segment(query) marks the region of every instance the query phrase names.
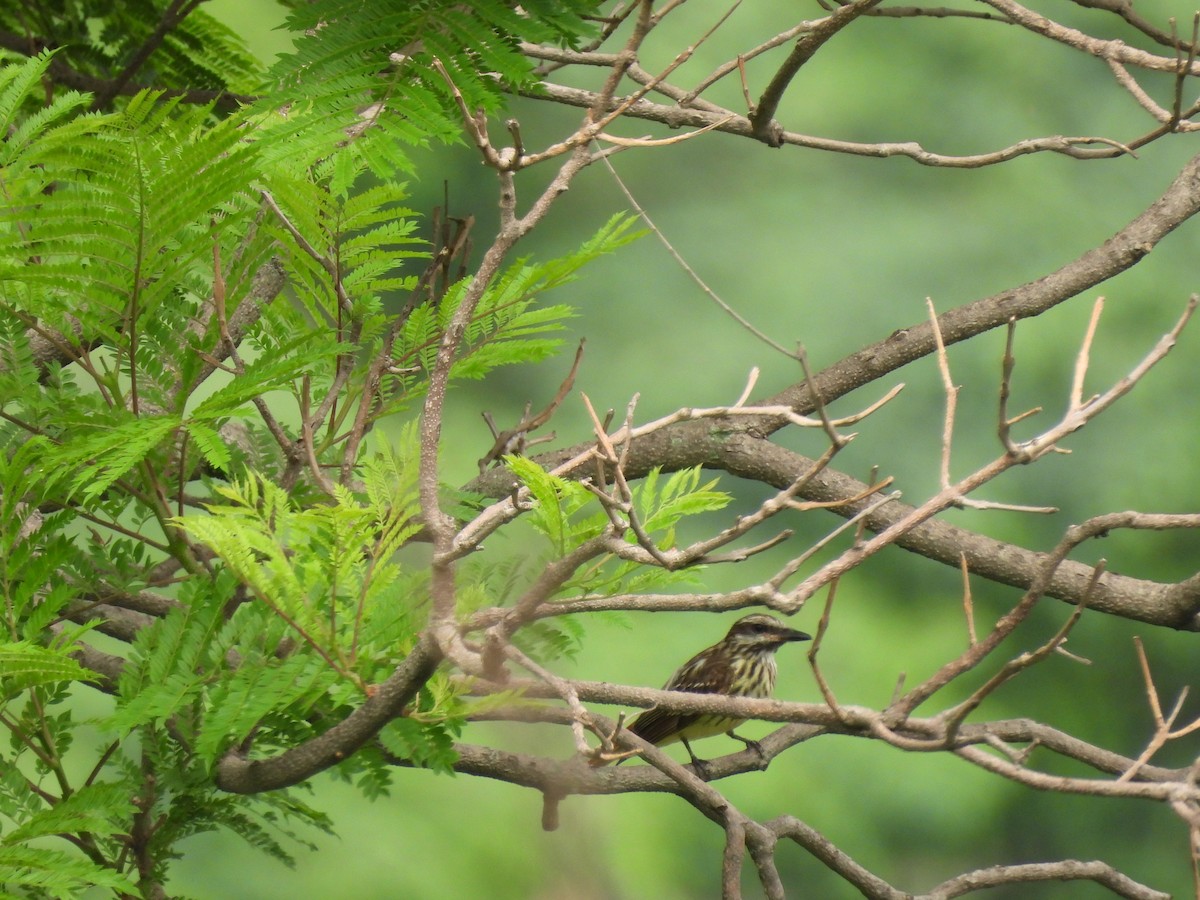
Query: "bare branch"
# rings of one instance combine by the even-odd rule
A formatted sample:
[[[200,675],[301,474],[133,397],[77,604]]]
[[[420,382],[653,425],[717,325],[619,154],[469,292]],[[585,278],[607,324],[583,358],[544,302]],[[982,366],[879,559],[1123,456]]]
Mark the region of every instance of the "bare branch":
[[[987,4],[1000,12],[1011,21],[1030,31],[1100,59],[1114,59],[1124,65],[1155,71],[1174,73],[1181,70],[1176,58],[1156,55],[1130,46],[1119,40],[1103,40],[1062,25],[1011,0],[983,0]],[[1200,75],[1200,68],[1193,62],[1183,69],[1188,75]]]
[[[755,137],[773,147],[780,147],[783,142],[783,129],[774,119],[778,106],[791,82],[802,66],[808,62],[824,44],[859,17],[878,5],[881,0],[851,0],[836,9],[829,17],[811,24],[803,33],[787,58],[772,78],[749,117]]]
[[[1078,159],[1108,158],[1130,153],[1135,142],[1123,143],[1106,137],[1057,135],[1025,139],[1009,146],[985,153],[960,155],[942,154],[928,150],[917,141],[866,143],[819,137],[781,129],[777,132],[772,131],[770,140],[778,142],[778,146],[789,145],[844,154],[877,158],[904,157],[926,166],[953,168],[978,168],[1003,163],[1022,156],[1039,153],[1054,153]],[[682,127],[701,128],[712,126],[716,131],[748,138],[758,138],[749,118],[720,107],[714,109],[679,106],[689,93],[677,88],[671,95],[675,103],[667,105],[641,99],[624,109],[622,115],[659,122],[674,128]],[[544,81],[537,92],[528,92],[525,97],[592,109],[601,98],[597,92]]]
[[[942,883],[921,897],[930,900],[944,900],[999,886],[1050,881],[1088,880],[1107,888],[1117,895],[1132,900],[1170,900],[1170,895],[1153,889],[1137,882],[1103,862],[1095,861],[1063,860],[1056,862],[991,867],[963,874]]]
[[[1138,772],[1166,742],[1185,736],[1200,729],[1200,717],[1188,725],[1177,729],[1173,728],[1188,692],[1186,685],[1181,691],[1171,712],[1164,716],[1159,697],[1141,639],[1134,635],[1134,642],[1138,657],[1155,726],[1155,732],[1146,748],[1134,763],[1118,780],[1122,782],[1132,780]]]

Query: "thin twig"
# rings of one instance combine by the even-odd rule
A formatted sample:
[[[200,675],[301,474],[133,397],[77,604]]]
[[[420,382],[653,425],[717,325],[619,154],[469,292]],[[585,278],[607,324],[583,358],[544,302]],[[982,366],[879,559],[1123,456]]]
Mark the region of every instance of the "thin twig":
[[[1098,323],[1104,307],[1104,297],[1097,297],[1092,309],[1085,335],[1076,358],[1072,384],[1069,396],[1069,409],[1074,410],[1082,408],[1084,404],[1082,397],[1084,383],[1089,365],[1090,349],[1094,340]]]
[[[663,245],[674,260],[702,291],[711,300],[740,326],[757,339],[778,352],[790,358],[796,356],[779,343],[757,328],[718,295],[684,258],[650,217],[618,174],[607,157],[602,157],[603,161],[610,174],[637,214]],[[719,122],[712,123],[712,127],[718,127],[728,121],[727,117]]]
[[[961,564],[960,569],[962,575],[963,591],[963,605],[968,634],[969,646],[974,646],[978,641],[975,625],[973,604],[970,580],[970,574],[965,553],[960,555]]]

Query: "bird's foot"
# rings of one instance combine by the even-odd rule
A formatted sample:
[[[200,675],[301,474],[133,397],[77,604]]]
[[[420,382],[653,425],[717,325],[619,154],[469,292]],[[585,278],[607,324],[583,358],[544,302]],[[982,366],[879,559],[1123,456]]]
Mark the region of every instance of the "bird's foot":
[[[727,732],[728,736],[743,743],[748,750],[753,750],[758,756],[761,763],[767,763],[767,756],[766,752],[760,743],[755,740],[745,738],[731,731]]]

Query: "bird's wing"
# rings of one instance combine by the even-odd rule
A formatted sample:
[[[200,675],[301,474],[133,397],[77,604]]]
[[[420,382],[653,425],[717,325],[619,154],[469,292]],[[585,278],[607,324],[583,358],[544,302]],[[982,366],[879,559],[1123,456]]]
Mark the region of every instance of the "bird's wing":
[[[695,721],[695,715],[683,715],[658,708],[652,708],[640,714],[630,723],[628,730],[652,744],[659,745],[671,737],[677,735],[680,730]]]
[[[629,724],[629,730],[650,743],[658,745],[695,722],[700,717],[695,714],[682,714],[668,711],[655,707],[640,714]],[[693,657],[669,680],[663,689],[699,693],[716,693],[722,690],[725,680],[717,677],[707,658],[716,648],[710,647]]]

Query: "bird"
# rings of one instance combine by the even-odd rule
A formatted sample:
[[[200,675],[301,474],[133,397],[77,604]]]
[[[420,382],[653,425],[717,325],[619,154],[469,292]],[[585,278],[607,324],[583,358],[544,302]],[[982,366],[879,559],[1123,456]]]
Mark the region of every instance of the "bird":
[[[777,675],[775,653],[785,643],[811,640],[810,634],[790,628],[772,616],[759,613],[745,616],[735,621],[722,641],[701,651],[680,667],[664,686],[665,690],[760,698],[772,695]],[[706,765],[692,750],[690,741],[723,733],[751,747],[758,747],[757,742],[742,737],[734,732],[746,719],[721,715],[672,712],[656,707],[639,714],[627,727],[630,732],[657,746],[664,746],[678,741],[682,742],[697,773],[704,776]]]

